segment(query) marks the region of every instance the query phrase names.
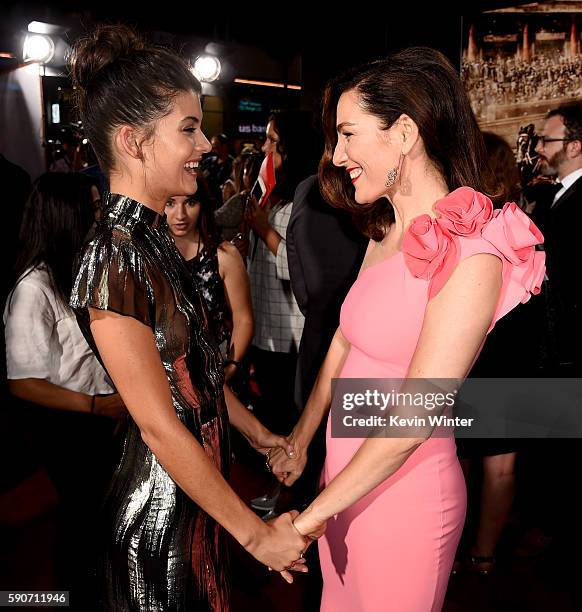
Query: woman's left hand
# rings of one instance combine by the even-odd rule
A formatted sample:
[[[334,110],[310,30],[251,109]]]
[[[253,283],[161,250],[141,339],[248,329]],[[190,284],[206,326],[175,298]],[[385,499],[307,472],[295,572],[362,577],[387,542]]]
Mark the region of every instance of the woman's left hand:
[[[257,200],[254,197],[250,196],[245,211],[245,222],[261,237],[265,235],[270,228],[269,219],[268,220],[269,211],[268,206],[259,207]]]

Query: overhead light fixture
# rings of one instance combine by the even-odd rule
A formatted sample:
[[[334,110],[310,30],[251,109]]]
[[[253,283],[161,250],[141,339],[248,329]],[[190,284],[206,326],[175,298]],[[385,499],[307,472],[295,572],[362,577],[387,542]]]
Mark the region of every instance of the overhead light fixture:
[[[235,78],[234,83],[240,84],[244,84],[261,86],[277,88],[285,88],[295,90],[300,90],[302,89],[300,85],[294,85],[277,82],[264,81],[248,79],[240,78]]]
[[[30,61],[34,62],[47,63],[53,59],[55,51],[55,46],[53,41],[50,37],[43,34],[31,33],[26,35],[23,48],[23,56],[25,61]]]
[[[202,55],[195,60],[193,68],[193,73],[200,81],[208,83],[216,81],[219,77],[221,72],[221,63],[217,57],[209,55]]]
[[[62,34],[66,32],[66,28],[62,26],[55,24],[46,23],[46,22],[33,21],[29,23],[27,28],[29,33],[35,33],[47,35],[58,35]]]
[[[65,66],[67,56],[70,51],[70,47],[66,41],[64,36],[67,31],[66,27],[56,24],[47,23],[38,21],[33,21],[28,24],[28,32],[25,34],[23,46],[23,60],[31,62],[38,62],[44,65],[48,65],[52,68],[56,68]]]

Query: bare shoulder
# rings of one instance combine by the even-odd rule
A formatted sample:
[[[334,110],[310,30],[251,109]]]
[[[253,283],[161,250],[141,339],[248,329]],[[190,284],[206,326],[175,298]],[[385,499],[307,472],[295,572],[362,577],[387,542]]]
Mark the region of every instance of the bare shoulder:
[[[242,258],[238,249],[235,245],[228,241],[224,241],[218,247],[218,251],[219,262],[221,258],[226,262],[235,262],[242,261]]]
[[[93,307],[89,305],[88,309],[90,317],[91,322],[100,320],[104,320],[111,319],[111,320],[120,319],[124,318],[123,315],[111,310]]]
[[[503,264],[501,257],[491,253],[478,253],[468,256],[460,262],[452,273],[450,281],[461,286],[499,285],[501,288]]]
[[[223,241],[219,246],[217,251],[219,264],[219,268],[226,270],[244,267],[244,263],[241,255],[237,247],[228,241]]]
[[[239,251],[235,245],[228,241],[225,240],[220,243],[218,250],[218,253],[224,255],[232,257],[236,257],[236,255],[239,255]]]
[[[503,264],[500,258],[490,253],[479,253],[463,259],[457,266],[442,288],[429,303],[429,311],[438,312],[442,315],[445,312],[454,317],[461,317],[463,313],[469,312],[473,318],[478,318],[480,313],[486,319],[492,316],[501,291],[503,280],[502,274]]]

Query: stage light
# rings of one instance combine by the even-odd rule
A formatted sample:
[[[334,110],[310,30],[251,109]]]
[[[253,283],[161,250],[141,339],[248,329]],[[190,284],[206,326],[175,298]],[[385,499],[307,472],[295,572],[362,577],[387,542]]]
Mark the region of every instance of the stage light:
[[[221,70],[221,63],[217,57],[208,55],[204,55],[198,57],[195,61],[192,71],[198,80],[208,83],[215,81],[219,78]]]
[[[23,52],[24,60],[43,63],[47,63],[51,61],[54,56],[55,48],[54,44],[51,38],[42,34],[28,34],[25,39],[24,43]]]

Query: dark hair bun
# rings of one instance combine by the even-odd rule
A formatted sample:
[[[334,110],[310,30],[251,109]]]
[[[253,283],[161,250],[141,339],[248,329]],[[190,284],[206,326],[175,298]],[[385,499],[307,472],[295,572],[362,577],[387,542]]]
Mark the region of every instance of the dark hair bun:
[[[126,25],[114,25],[100,26],[88,36],[77,41],[71,54],[69,62],[73,84],[84,92],[90,85],[96,74],[122,57],[126,57],[137,51],[143,51],[146,47],[145,43],[135,31]]]
[[[123,125],[129,125],[149,132],[154,123],[171,112],[176,96],[183,92],[201,94],[201,86],[183,59],[174,50],[148,44],[132,29],[124,25],[101,26],[88,36],[75,44],[70,61],[71,76],[76,89],[76,104],[85,134],[93,149],[103,170],[109,174],[116,165],[115,153],[112,145],[114,130]]]

